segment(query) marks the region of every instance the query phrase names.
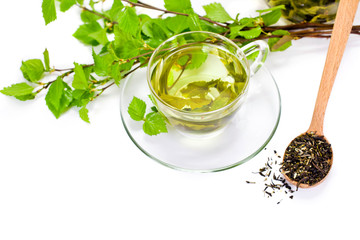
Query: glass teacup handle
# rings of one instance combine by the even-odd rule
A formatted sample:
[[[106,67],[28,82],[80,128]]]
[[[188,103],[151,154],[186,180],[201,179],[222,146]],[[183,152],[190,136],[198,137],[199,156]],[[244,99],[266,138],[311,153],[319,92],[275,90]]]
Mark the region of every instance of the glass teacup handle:
[[[269,48],[268,44],[265,41],[259,40],[249,43],[241,48],[241,50],[245,53],[246,57],[250,56],[252,54],[256,54],[258,51],[258,54],[254,60],[250,62],[250,76],[252,76],[261,68],[265,61],[269,52]]]

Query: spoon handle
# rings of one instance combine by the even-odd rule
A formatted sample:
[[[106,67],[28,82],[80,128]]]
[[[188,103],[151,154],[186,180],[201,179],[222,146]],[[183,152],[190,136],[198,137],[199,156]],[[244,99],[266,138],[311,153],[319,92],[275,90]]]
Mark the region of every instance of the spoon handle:
[[[340,0],[339,5],[329,46],[323,72],[317,97],[313,115],[311,123],[308,131],[316,131],[318,135],[323,135],[323,125],[325,113],[326,108],[337,73],[352,27],[352,26],[359,2],[359,0]]]

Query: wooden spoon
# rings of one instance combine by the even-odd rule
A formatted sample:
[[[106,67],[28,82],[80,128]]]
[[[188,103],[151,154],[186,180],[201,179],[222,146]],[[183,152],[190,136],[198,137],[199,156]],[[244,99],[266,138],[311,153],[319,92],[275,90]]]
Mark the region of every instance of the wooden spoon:
[[[306,133],[316,133],[316,135],[323,135],[323,125],[326,108],[337,73],[352,27],[352,26],[359,2],[359,0],[341,0],[338,9],[328,51],[324,68],[318,93],[315,106],[311,123]],[[311,185],[297,182],[291,179],[286,174],[282,173],[287,181],[302,188],[307,188],[315,186],[323,182],[327,175],[320,181]],[[333,157],[329,161],[331,167],[333,161]]]

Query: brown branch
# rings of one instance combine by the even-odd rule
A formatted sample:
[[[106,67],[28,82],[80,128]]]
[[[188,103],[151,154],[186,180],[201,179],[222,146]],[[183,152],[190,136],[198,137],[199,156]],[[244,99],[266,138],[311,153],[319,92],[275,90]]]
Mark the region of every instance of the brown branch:
[[[322,31],[331,33],[333,28],[333,24],[310,23],[300,23],[298,24],[292,24],[280,26],[273,26],[263,27],[262,30],[267,32],[271,32],[277,30],[286,30],[290,32],[304,32],[308,31],[309,32]],[[360,25],[353,25],[351,33],[352,33],[356,34],[360,32]]]
[[[291,35],[296,39],[300,39],[305,37],[316,38],[329,38],[331,35],[333,27],[333,24],[311,23],[304,22],[302,23],[293,24],[278,26],[270,26],[262,27],[263,32],[272,32],[276,30],[285,30],[289,31]],[[172,14],[185,16],[189,16],[189,14],[162,9],[142,2],[138,0],[136,3],[129,0],[120,0],[127,3],[128,3],[132,6],[140,7]],[[98,12],[92,10],[80,5],[76,5],[86,12],[87,11],[100,17],[114,24],[118,24],[118,22],[112,20],[106,16]],[[198,15],[200,19],[227,29],[222,35],[226,36],[230,33],[228,25],[217,22],[205,17]],[[350,33],[360,35],[360,25],[355,25]],[[261,35],[260,37],[252,40],[273,38],[279,36],[273,36]],[[242,30],[248,30],[252,28],[245,28]],[[128,61],[138,58],[136,56]],[[151,52],[145,54],[142,56],[146,56],[147,54],[151,54]],[[247,41],[245,40],[235,40],[238,41]]]
[[[312,23],[305,22],[301,23],[299,23],[286,25],[278,26],[270,26],[262,28],[266,31],[283,30],[301,29],[308,28],[322,28],[331,29],[333,28],[333,24]]]
[[[264,40],[272,38],[281,38],[284,36],[282,35],[272,35],[262,34],[258,37],[250,40],[244,38],[240,38],[230,39],[234,42],[239,43],[243,43],[251,41],[260,40]],[[296,35],[298,34],[293,34],[289,35],[295,40],[298,40],[306,37],[307,38],[317,38],[321,39],[325,38],[326,39],[331,37],[331,35],[325,35],[316,33],[314,34],[302,34]]]
[[[115,84],[115,82],[113,82],[109,84],[108,85],[101,89],[98,89],[101,91],[96,95],[93,97],[91,101],[92,101],[98,97],[107,89]],[[147,61],[143,63],[132,69],[123,75],[123,77],[126,77],[138,69],[142,67],[147,64]]]
[[[128,59],[125,61],[129,62],[133,60],[137,59],[141,57],[148,56],[146,55],[150,55],[154,52],[152,51],[148,52],[147,52],[134,57]]]

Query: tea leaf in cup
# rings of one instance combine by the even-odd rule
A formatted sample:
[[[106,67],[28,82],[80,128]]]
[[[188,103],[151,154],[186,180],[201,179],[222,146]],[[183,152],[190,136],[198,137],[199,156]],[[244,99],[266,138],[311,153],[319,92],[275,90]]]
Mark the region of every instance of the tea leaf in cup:
[[[220,80],[221,79],[216,79],[218,80],[213,80],[208,82],[204,81],[201,81],[193,82],[189,84],[184,88],[180,90],[181,93],[183,97],[187,98],[191,98],[196,97],[205,98],[205,94],[206,96],[210,90],[211,87],[215,87]]]
[[[210,109],[208,110],[212,111],[216,110],[225,106],[234,100],[238,95],[233,91],[232,90],[230,86],[226,89],[227,90],[222,91],[219,96],[215,99],[209,107]]]
[[[174,107],[178,109],[191,111],[192,110],[200,108],[209,104],[212,102],[210,99],[191,97],[193,98],[185,98],[168,95],[166,95],[162,96],[162,98],[165,102]]]

